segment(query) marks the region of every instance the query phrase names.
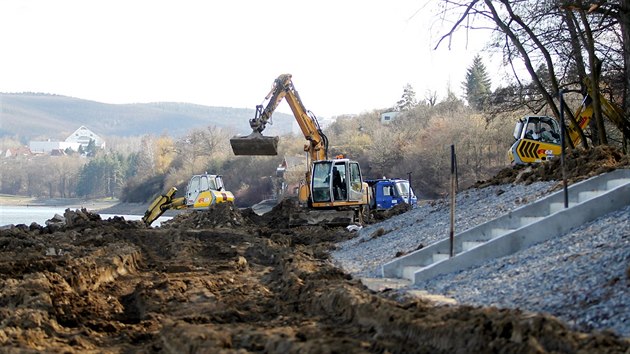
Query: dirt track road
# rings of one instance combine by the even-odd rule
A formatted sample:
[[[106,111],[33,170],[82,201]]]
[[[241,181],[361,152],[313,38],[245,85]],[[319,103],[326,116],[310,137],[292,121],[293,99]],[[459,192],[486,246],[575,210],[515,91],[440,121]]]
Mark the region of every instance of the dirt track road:
[[[99,215],[81,211],[66,212],[67,226],[21,227],[0,231],[0,344],[3,352],[130,353],[233,353],[541,353],[628,353],[630,342],[607,333],[577,334],[553,318],[514,311],[454,306],[439,306],[416,299],[392,299],[386,291],[375,293],[330,264],[328,252],[334,243],[351,235],[344,229],[305,228],[285,229],[271,213],[265,219],[227,207],[220,208],[181,216],[159,229],[146,228],[141,223],[116,219],[101,221]]]

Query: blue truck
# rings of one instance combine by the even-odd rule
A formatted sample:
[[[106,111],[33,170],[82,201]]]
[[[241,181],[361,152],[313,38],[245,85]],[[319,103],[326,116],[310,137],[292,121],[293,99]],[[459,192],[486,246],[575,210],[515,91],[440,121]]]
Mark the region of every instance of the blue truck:
[[[390,209],[402,203],[407,203],[411,205],[411,207],[415,207],[417,203],[417,198],[410,185],[408,180],[396,178],[384,178],[380,179],[370,179],[366,180],[371,189],[372,195],[372,199],[370,209],[378,211],[382,211]]]

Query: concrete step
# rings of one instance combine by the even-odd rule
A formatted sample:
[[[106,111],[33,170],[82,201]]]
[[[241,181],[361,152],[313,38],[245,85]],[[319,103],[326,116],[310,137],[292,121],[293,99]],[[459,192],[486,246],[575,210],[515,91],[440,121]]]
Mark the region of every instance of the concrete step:
[[[565,191],[559,191],[537,201],[512,211],[454,236],[454,257],[449,257],[450,243],[448,238],[396,259],[382,266],[382,277],[387,278],[405,278],[415,284],[439,275],[482,264],[490,259],[504,256],[565,233],[571,229],[613,211],[630,204],[630,169],[621,169],[574,184],[568,188],[568,208],[564,208]]]
[[[554,213],[565,209],[564,201],[560,202],[558,202],[550,203],[549,208],[550,214],[552,214]],[[578,203],[574,202],[570,202],[569,200],[568,207],[569,208],[570,208],[576,205]]]
[[[433,263],[435,263],[446,260],[450,258],[450,254],[442,253],[434,253],[432,256]]]
[[[525,217],[520,217],[520,222],[521,226],[525,226],[543,219],[545,218],[541,216],[531,217],[533,216],[523,216]]]
[[[630,183],[630,178],[620,178],[618,179],[614,179],[607,182],[606,186],[607,188],[605,189],[611,189]]]
[[[405,266],[407,267],[403,267],[403,271],[402,278],[410,280],[412,283],[414,278],[414,273],[422,269],[424,267],[420,266]]]
[[[463,241],[462,245],[462,249],[464,252],[469,250],[486,243],[488,241]]]
[[[360,278],[361,282],[368,288],[374,291],[378,292],[383,291],[387,289],[398,289],[408,287],[411,283],[410,279],[387,278]]]
[[[602,190],[595,190],[591,191],[587,191],[579,192],[578,195],[578,202],[581,203],[594,198],[604,193],[606,191]]]
[[[496,228],[492,228],[490,234],[492,238],[494,238],[502,236],[508,233],[513,231],[515,229],[511,229],[498,227]]]

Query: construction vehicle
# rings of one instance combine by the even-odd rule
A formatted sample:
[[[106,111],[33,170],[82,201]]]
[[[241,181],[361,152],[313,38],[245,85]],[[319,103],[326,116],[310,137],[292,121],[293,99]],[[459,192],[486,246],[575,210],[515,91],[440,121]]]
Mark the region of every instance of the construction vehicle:
[[[510,160],[511,164],[521,164],[536,163],[549,160],[560,155],[561,151],[560,138],[560,126],[554,118],[546,116],[527,116],[517,121],[514,131],[514,135],[515,141],[508,152],[508,156]]]
[[[282,74],[276,78],[270,92],[264,99],[269,101],[266,106],[260,105],[256,106],[256,115],[249,121],[252,132],[249,136],[231,138],[230,143],[235,155],[277,155],[278,137],[263,136],[262,133],[279,103],[285,98],[307,142],[304,147],[308,161],[304,179],[299,188],[298,197],[299,211],[291,215],[290,225],[313,224],[350,224],[354,222],[362,223],[369,210],[369,187],[363,180],[359,164],[340,155],[332,159],[328,159],[328,140],[321,128],[315,115],[305,108],[292,82],[292,74]]]
[[[381,211],[388,210],[398,205],[406,203],[413,207],[417,204],[417,198],[410,185],[408,180],[396,178],[384,178],[380,179],[370,179],[366,180],[371,189],[372,198],[370,206],[370,209],[374,211]]]
[[[189,209],[202,210],[207,209],[217,204],[229,202],[234,202],[234,195],[225,189],[221,175],[201,174],[203,175],[194,175],[190,180],[187,186],[185,196],[176,198],[177,187],[171,187],[168,192],[158,197],[152,202],[142,218],[142,220],[148,227],[166,211],[170,209]]]
[[[513,135],[515,140],[508,152],[508,158],[511,164],[521,165],[546,161],[553,159],[561,154],[561,131],[560,126],[554,118],[546,116],[528,116],[520,119],[516,124]],[[582,138],[577,127],[583,130],[588,126],[593,115],[592,100],[590,94],[586,94],[580,106],[576,111],[574,115],[577,126],[571,121],[567,128],[567,134],[573,145],[577,146],[582,143]],[[629,131],[628,123],[624,121],[621,109],[607,100],[604,96],[600,94],[600,101],[603,113],[622,131]]]

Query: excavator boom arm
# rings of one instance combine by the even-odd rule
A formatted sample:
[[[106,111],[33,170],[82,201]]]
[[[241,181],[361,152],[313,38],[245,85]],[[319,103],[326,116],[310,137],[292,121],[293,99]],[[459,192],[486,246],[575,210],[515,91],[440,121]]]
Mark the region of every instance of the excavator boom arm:
[[[177,187],[172,187],[166,194],[158,196],[150,205],[141,220],[145,223],[148,227],[166,211],[170,209],[179,209],[186,206],[186,200],[184,197],[174,198],[177,191]]]
[[[262,105],[257,106],[256,116],[249,121],[252,132],[248,137],[235,137],[230,140],[233,151],[236,155],[277,155],[277,147],[278,137],[268,137],[261,134],[270,122],[272,114],[283,99],[286,99],[303,134],[309,143],[305,147],[305,151],[307,151],[311,160],[316,161],[327,159],[328,142],[320,127],[316,118],[311,112],[307,111],[293,85],[291,74],[282,74],[275,79],[271,90],[265,98],[268,102],[264,109]]]
[[[323,133],[316,118],[305,109],[297,91],[296,92],[291,83],[290,89],[287,92],[285,98],[290,107],[305,138],[308,140],[309,144],[305,146],[305,151],[307,151],[312,161],[327,160],[327,155],[328,143],[327,138]]]

